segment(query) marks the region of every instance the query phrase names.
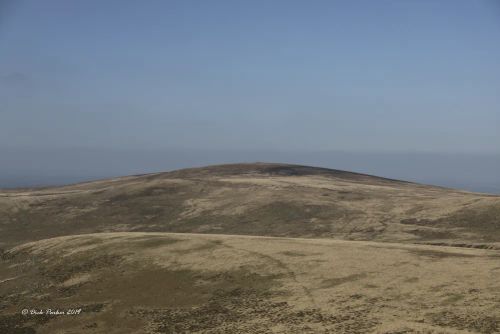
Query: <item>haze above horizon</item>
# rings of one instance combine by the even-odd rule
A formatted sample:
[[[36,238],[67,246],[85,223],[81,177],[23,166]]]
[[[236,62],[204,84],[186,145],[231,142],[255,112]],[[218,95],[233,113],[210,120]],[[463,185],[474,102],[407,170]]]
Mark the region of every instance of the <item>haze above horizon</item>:
[[[8,162],[3,163],[3,185],[11,174],[13,180],[28,174],[5,172],[35,168],[21,165],[21,161],[46,166],[38,171],[39,175],[79,169],[66,159],[41,160],[42,152],[66,152],[75,147],[86,147],[92,150],[176,150],[296,152],[297,156],[286,156],[286,161],[307,164],[326,162],[324,167],[341,168],[345,166],[389,177],[411,176],[425,162],[432,166],[451,166],[435,153],[498,156],[500,151],[500,5],[495,1],[297,1],[150,1],[141,3],[130,1],[7,1],[0,2],[0,153]],[[119,174],[134,170],[159,170],[167,166],[186,167],[187,161],[194,165],[232,161],[241,154],[218,155],[218,160],[186,154],[191,158],[152,164],[153,158],[142,164],[132,164],[142,154],[134,153],[126,160],[135,167],[126,168],[93,162],[82,165],[105,173],[82,170],[79,176]],[[498,158],[488,158],[475,162],[463,159],[463,168],[452,177],[468,184],[491,182],[497,190]],[[388,163],[373,162],[375,152],[398,152],[420,162],[403,174]],[[311,153],[319,151],[368,152],[363,161],[319,158]],[[443,170],[422,179],[442,179]],[[429,152],[423,161],[416,152]],[[251,157],[267,157],[265,152]]]

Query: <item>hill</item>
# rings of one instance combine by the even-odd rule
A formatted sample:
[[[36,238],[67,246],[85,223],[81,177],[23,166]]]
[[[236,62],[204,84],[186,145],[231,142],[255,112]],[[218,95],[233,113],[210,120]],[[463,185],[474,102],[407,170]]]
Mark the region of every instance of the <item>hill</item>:
[[[6,190],[0,191],[0,333],[284,333],[365,333],[384,334],[407,333],[449,334],[454,333],[500,333],[500,286],[498,282],[500,251],[500,197],[431,186],[330,169],[282,164],[255,163],[213,166],[152,174],[131,176],[51,188]]]
[[[65,235],[101,232],[123,232],[127,231],[205,233],[360,240],[437,244],[489,248],[500,247],[500,197],[423,185],[331,169],[281,164],[256,163],[224,165],[118,178],[53,188],[0,191],[0,247],[8,247],[24,242]]]

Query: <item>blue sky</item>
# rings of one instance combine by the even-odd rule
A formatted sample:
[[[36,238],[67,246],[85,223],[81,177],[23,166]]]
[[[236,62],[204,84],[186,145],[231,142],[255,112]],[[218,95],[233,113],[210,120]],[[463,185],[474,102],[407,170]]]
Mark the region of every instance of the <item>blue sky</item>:
[[[142,1],[0,0],[0,147],[47,149],[79,147],[121,149],[235,149],[310,150],[500,153],[500,3],[496,1],[227,1]]]

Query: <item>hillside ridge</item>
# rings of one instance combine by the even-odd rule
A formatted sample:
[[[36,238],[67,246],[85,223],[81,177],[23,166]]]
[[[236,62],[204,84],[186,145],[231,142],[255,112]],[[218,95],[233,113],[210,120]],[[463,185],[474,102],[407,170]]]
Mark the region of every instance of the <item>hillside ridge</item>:
[[[199,233],[342,239],[347,240],[370,240],[384,242],[396,242],[471,245],[483,248],[497,248],[500,241],[500,197],[419,184],[338,170],[300,165],[268,163],[246,163],[219,165],[108,179],[59,187],[32,190],[0,191],[0,232],[4,237],[0,239],[0,247],[58,236],[86,233],[123,231]]]
[[[165,171],[146,173],[134,174],[91,180],[61,185],[34,187],[6,188],[0,188],[0,196],[5,196],[9,194],[14,194],[18,192],[37,191],[47,191],[62,188],[96,185],[103,183],[112,182],[114,183],[128,180],[185,177],[221,176],[242,175],[253,175],[258,174],[272,176],[320,176],[341,178],[354,181],[370,181],[391,182],[453,190],[454,191],[468,191],[427,184],[423,184],[410,181],[390,178],[358,172],[314,166],[284,163],[262,162],[249,162],[245,163],[238,163],[218,164],[196,167],[191,167]]]

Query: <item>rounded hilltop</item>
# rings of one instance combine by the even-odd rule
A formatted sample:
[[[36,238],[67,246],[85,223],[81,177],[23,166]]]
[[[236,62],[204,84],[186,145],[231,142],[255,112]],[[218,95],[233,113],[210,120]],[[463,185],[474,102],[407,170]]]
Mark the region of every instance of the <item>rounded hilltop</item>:
[[[332,169],[277,163],[242,163],[184,169],[168,172],[122,177],[54,188],[0,192],[0,211],[5,212],[2,226],[3,244],[7,245],[65,235],[101,232],[173,232],[319,238],[461,245],[476,247],[498,247],[500,240],[500,197],[418,184]]]

